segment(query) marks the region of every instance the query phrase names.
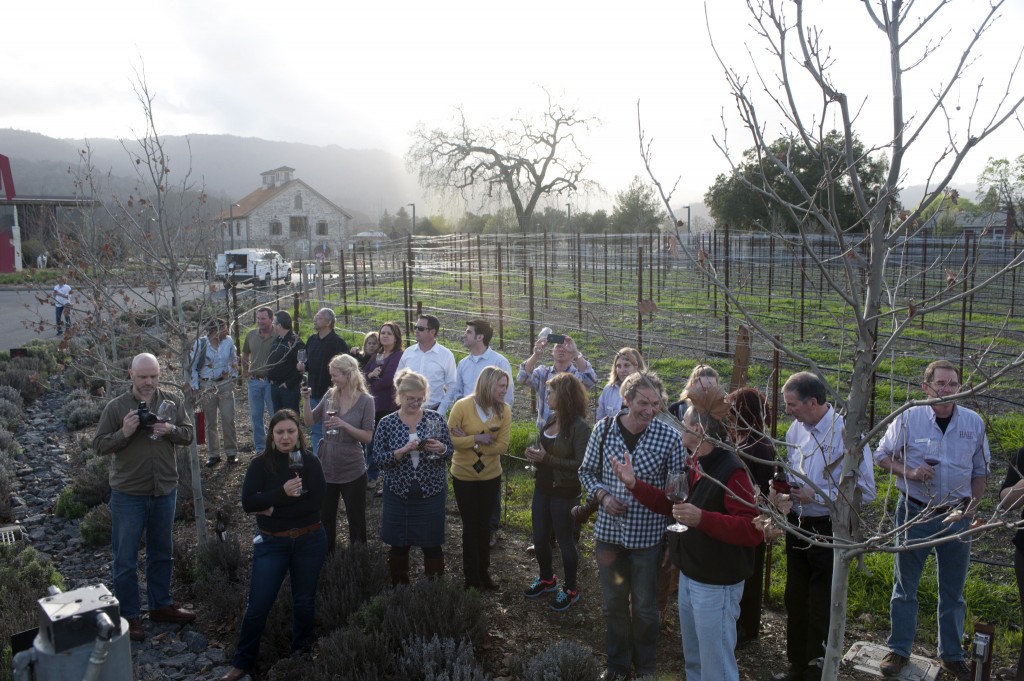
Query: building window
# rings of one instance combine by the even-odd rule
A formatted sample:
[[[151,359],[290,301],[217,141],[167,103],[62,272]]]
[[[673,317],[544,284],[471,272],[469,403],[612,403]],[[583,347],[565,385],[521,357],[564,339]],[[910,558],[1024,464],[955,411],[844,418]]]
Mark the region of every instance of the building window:
[[[302,210],[303,206],[303,202],[301,193],[297,193],[294,198],[294,210]]]
[[[307,216],[290,216],[290,236],[306,236],[307,232]]]
[[[328,233],[328,223],[325,221],[318,221],[316,231],[317,236],[326,236]]]
[[[235,232],[236,236],[240,236],[241,234],[241,222],[236,222],[235,225]]]
[[[282,223],[278,220],[274,220],[270,222],[270,234],[273,236],[282,236]]]

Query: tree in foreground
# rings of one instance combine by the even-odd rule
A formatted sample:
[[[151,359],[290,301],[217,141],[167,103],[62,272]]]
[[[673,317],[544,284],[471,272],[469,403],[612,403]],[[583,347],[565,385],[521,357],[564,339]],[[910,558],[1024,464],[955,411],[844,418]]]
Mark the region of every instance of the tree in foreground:
[[[595,121],[580,115],[576,110],[565,108],[549,98],[547,109],[537,120],[522,116],[513,118],[506,127],[473,127],[467,121],[461,108],[457,109],[458,121],[453,129],[427,128],[421,124],[413,133],[414,141],[405,158],[409,169],[418,174],[420,184],[443,195],[453,194],[472,202],[512,206],[521,232],[532,231],[531,219],[539,201],[544,197],[582,191],[593,185],[583,177],[589,161],[579,149],[575,136],[578,131],[588,129]]]
[[[716,142],[733,169],[717,183],[754,197],[774,219],[753,223],[809,264],[804,277],[825,283],[811,295],[839,297],[845,309],[830,336],[841,340],[841,369],[824,366],[794,344],[777,340],[764,321],[718,277],[711,256],[684,251],[725,295],[755,333],[785,354],[791,363],[807,368],[833,387],[832,402],[846,414],[840,488],[833,502],[822,488],[813,490],[827,501],[834,537],[817,536],[790,525],[776,512],[775,519],[786,531],[834,552],[830,624],[822,678],[836,680],[844,648],[848,585],[852,563],[867,553],[906,550],[893,539],[908,528],[895,526],[890,512],[872,520],[862,515],[855,492],[864,445],[876,441],[892,421],[912,406],[975,396],[1006,374],[1024,365],[1024,354],[996,357],[987,350],[966,359],[959,393],[940,398],[909,400],[872,425],[870,416],[876,371],[911,347],[907,332],[922,316],[957,306],[1023,263],[1019,253],[984,277],[972,277],[976,262],[933,278],[922,294],[921,278],[942,266],[951,253],[931,253],[924,271],[910,277],[909,249],[916,243],[922,211],[944,196],[957,171],[976,146],[1006,124],[1017,127],[1023,99],[1017,72],[1020,54],[1003,62],[1004,71],[985,70],[983,90],[970,70],[1004,3],[1000,0],[975,4],[975,24],[949,29],[948,0],[922,5],[901,0],[864,0],[863,28],[848,23],[836,29],[859,35],[853,56],[841,51],[842,41],[820,27],[831,19],[832,6],[799,2],[747,0],[751,31],[752,78],[721,62],[736,105],[736,116],[751,147],[740,162],[733,159],[728,126]],[[924,145],[931,154],[925,198],[917,208],[901,210],[899,194],[908,173],[908,154],[915,147],[918,174]],[[842,87],[836,66],[847,56],[874,85],[869,98],[854,100]],[[925,97],[909,101],[922,61],[947,60],[938,82],[924,83]],[[1019,522],[998,505],[992,518],[965,531],[967,535]],[[866,75],[865,49],[883,52],[890,57],[880,72]],[[873,138],[861,124],[873,114],[887,117],[887,132]],[[640,148],[669,212],[671,197],[653,175],[649,145],[640,131]],[[837,257],[821,258],[820,241],[825,239]],[[959,102],[959,92],[975,92],[975,101]],[[927,135],[938,127],[938,145]],[[778,138],[767,130],[783,130]]]

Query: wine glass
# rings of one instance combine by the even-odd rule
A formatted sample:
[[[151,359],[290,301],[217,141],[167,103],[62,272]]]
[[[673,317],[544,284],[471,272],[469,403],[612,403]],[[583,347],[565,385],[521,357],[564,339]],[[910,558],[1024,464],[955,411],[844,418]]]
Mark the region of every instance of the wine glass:
[[[532,441],[526,448],[526,450],[530,450],[534,452],[538,452],[542,449],[539,437]],[[528,459],[527,464],[524,468],[530,477],[535,477],[536,475],[537,469],[534,463]]]
[[[170,400],[164,400],[160,405],[156,414],[157,423],[170,423],[176,410],[176,406],[174,402]],[[157,440],[161,437],[152,432],[149,436],[151,440]]]
[[[687,470],[671,471],[667,477],[665,492],[668,499],[674,503],[672,504],[686,502],[689,492],[689,479]],[[683,532],[688,530],[688,527],[676,521],[665,529],[674,532]]]
[[[300,476],[300,472],[303,468],[303,453],[299,448],[290,452],[289,457],[289,469],[295,472],[297,477]],[[301,485],[299,491],[300,495],[308,492]]]
[[[433,440],[440,441],[440,435],[438,425],[432,422],[424,424],[424,439],[420,446],[424,446],[428,440]],[[425,458],[429,461],[435,461],[441,458],[440,455],[434,452],[427,452]]]
[[[338,409],[332,398],[326,407],[325,413],[328,419],[338,416]],[[336,435],[340,432],[336,427],[332,427],[324,434],[331,435]]]
[[[306,369],[307,353],[306,349],[298,349],[297,352],[297,363],[303,364],[304,368],[302,375],[302,385],[305,386],[307,381],[306,377],[307,375]]]

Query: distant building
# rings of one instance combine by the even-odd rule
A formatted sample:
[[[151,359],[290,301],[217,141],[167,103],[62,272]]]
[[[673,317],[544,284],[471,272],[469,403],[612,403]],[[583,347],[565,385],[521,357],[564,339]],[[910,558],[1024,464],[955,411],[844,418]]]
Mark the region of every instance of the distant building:
[[[217,216],[224,250],[236,248],[257,247],[273,248],[289,259],[311,259],[320,254],[327,258],[336,257],[349,241],[349,225],[352,215],[330,201],[303,181],[293,177],[294,169],[286,166],[261,173],[263,185]]]
[[[973,214],[962,211],[952,214],[945,211],[936,211],[922,226],[922,231],[929,235],[941,234],[947,236],[963,237],[973,239],[981,239],[996,244],[1003,244],[1007,238],[1012,236],[1018,227],[1014,214],[1001,211]],[[952,224],[948,223],[952,218]]]

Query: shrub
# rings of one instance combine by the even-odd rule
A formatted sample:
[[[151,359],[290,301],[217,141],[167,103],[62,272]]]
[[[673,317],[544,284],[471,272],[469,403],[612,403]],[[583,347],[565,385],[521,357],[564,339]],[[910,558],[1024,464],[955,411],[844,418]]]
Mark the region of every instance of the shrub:
[[[475,660],[473,645],[466,641],[456,641],[451,638],[441,638],[435,635],[429,638],[425,636],[413,636],[401,642],[402,653],[399,659],[400,678],[410,681],[485,681],[489,677]],[[596,678],[596,673],[587,680]]]
[[[0,523],[9,523],[13,518],[10,502],[12,492],[11,475],[5,462],[0,461]]]
[[[175,544],[175,572],[181,584],[191,584],[194,598],[206,604],[214,612],[224,617],[229,628],[236,631],[241,620],[247,598],[247,583],[242,581],[240,573],[244,567],[242,553],[237,538],[229,534],[227,541],[222,542],[214,538],[186,556],[184,547]]]
[[[79,530],[85,544],[92,547],[98,547],[110,544],[112,536],[112,518],[109,506],[105,502],[91,508],[84,516],[79,525]]]
[[[16,430],[19,423],[23,420],[24,414],[20,406],[0,396],[0,425],[9,430]]]
[[[69,485],[62,490],[55,505],[54,510],[55,515],[69,519],[80,518],[84,516],[87,510],[85,505],[75,500],[74,492],[73,488]]]
[[[601,667],[591,651],[577,642],[569,640],[562,640],[551,645],[534,657],[528,662],[524,671],[524,680],[529,681],[589,681],[598,677]]]
[[[12,459],[22,451],[20,446],[17,442],[12,432],[4,428],[0,428],[0,455],[5,456]]]
[[[42,396],[45,392],[46,388],[39,379],[38,372],[25,369],[20,369],[8,367],[7,369],[0,371],[0,385],[8,385],[15,389],[27,399],[36,399]]]
[[[346,626],[350,618],[368,601],[385,591],[390,585],[390,578],[386,566],[385,549],[379,545],[358,544],[341,551],[337,551],[326,559],[320,576],[317,607],[318,625],[321,630],[328,631]]]
[[[65,399],[64,413],[65,413],[64,423],[67,430],[74,431],[93,426],[97,423],[102,412],[103,406],[98,399],[91,397],[85,389],[77,389],[70,392]]]
[[[0,385],[0,398],[5,399],[15,404],[20,408],[23,408],[24,404],[21,394],[13,387],[6,385]]]
[[[109,481],[108,469],[109,461],[104,458],[94,458],[84,465],[70,484],[74,494],[74,500],[90,508],[109,501],[111,492]]]
[[[345,628],[336,630],[321,639],[318,644],[326,678],[333,674],[346,678],[357,678],[369,681],[399,678],[406,678],[399,657],[394,654],[403,642],[417,636],[424,637],[431,636],[463,642],[472,649],[482,639],[485,628],[479,596],[473,591],[466,591],[452,579],[420,580],[411,585],[384,592],[364,605]],[[440,676],[434,678],[483,678],[470,676]],[[470,673],[467,668],[458,673]]]
[[[10,670],[12,653],[10,645],[10,635],[36,626],[38,609],[36,602],[47,595],[47,587],[54,585],[64,589],[63,579],[49,561],[42,558],[33,548],[16,545],[0,544],[0,584],[5,585],[0,591],[0,611],[5,614],[0,620],[0,668]]]

